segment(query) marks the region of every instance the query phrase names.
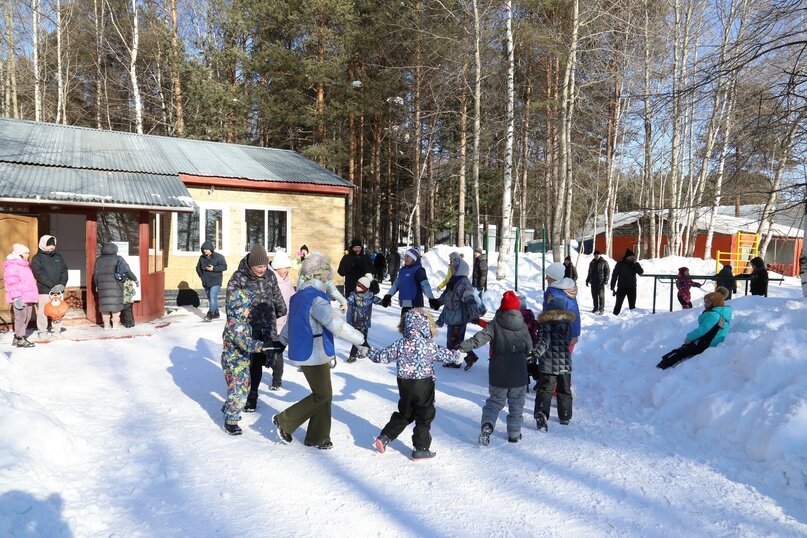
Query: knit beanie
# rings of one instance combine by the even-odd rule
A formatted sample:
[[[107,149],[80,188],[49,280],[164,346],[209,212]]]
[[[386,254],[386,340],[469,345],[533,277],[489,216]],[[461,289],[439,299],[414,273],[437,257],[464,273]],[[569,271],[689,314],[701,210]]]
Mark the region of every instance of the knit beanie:
[[[285,268],[291,268],[291,262],[287,254],[283,251],[278,251],[274,256],[272,262],[272,266],[274,270]]]
[[[18,243],[14,243],[12,246],[12,250],[11,254],[13,258],[10,259],[14,259],[18,258],[21,259],[23,254],[30,253],[30,249],[26,246],[22,244]]]
[[[419,251],[416,249],[412,248],[405,251],[405,257],[410,257],[413,261],[417,262],[419,260],[420,256]]]
[[[361,239],[359,238],[353,238],[350,244],[350,248],[352,248],[356,246],[363,247],[363,243]]]
[[[564,301],[561,297],[553,296],[549,301],[544,308],[544,311],[553,310],[566,310],[566,306]]]
[[[502,300],[500,306],[500,310],[504,311],[511,310],[520,310],[520,302],[518,296],[512,291],[508,291],[503,294]]]
[[[565,267],[562,263],[558,262],[554,262],[548,266],[545,270],[545,277],[550,278],[555,281],[559,281],[563,279],[565,275]]]
[[[358,280],[357,285],[362,291],[367,291],[371,284],[372,280],[372,276],[369,272],[362,277]]]
[[[624,257],[627,258],[633,256],[635,256],[635,253],[631,250],[627,248]]]
[[[269,263],[268,256],[266,250],[261,244],[255,243],[250,250],[248,257],[248,265],[252,267],[264,265],[268,265]]]

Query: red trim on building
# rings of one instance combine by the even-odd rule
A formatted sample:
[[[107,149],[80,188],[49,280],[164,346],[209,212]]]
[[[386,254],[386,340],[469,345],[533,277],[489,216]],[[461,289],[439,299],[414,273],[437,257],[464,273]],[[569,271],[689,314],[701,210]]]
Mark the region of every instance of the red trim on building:
[[[347,195],[352,191],[351,187],[332,185],[322,185],[306,183],[295,183],[275,181],[270,181],[204,176],[196,176],[181,173],[178,177],[187,185],[212,186],[230,188],[244,188],[252,190],[277,191],[328,194]]]

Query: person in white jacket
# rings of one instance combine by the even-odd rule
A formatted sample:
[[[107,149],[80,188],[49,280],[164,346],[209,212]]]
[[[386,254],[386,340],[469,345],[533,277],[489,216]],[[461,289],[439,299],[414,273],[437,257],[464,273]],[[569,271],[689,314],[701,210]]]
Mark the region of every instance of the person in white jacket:
[[[364,335],[346,323],[340,312],[331,307],[326,284],[332,277],[333,271],[327,257],[315,251],[305,258],[301,266],[300,284],[296,293],[291,297],[287,321],[280,335],[280,343],[287,345],[288,357],[300,366],[312,393],[300,401],[273,417],[279,439],[285,443],[293,442],[292,434],[304,423],[308,421],[304,445],[328,450],[333,447],[330,437],[331,423],[332,389],[330,374],[330,362],[335,359],[334,337],[342,338],[358,347],[360,356],[366,356],[369,350],[364,345]]]
[[[276,277],[281,294],[288,310],[291,297],[295,292],[290,275],[291,261],[288,256],[284,251],[278,251],[273,258],[270,266]],[[283,353],[276,353],[272,367],[272,382],[270,390],[276,391],[282,388],[282,380],[284,369]],[[277,318],[276,324],[278,333],[280,333],[285,325],[289,315],[285,315]]]

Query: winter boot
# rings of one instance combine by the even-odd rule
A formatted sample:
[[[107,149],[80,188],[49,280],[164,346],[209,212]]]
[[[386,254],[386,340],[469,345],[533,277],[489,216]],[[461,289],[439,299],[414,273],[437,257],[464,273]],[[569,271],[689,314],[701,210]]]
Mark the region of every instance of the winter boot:
[[[314,447],[321,450],[329,450],[333,448],[333,443],[330,441],[325,441],[320,443],[316,443],[304,442],[305,446],[312,447]]]
[[[522,438],[522,434],[520,433],[516,434],[518,435],[512,436],[508,436],[508,442],[513,443],[515,443],[519,442]]]
[[[212,314],[212,319],[220,319],[220,312],[218,311]]]
[[[273,416],[272,421],[276,428],[276,432],[279,439],[282,443],[288,444],[292,442],[293,440],[291,433],[286,432],[278,423],[277,418],[277,414]]]
[[[254,413],[256,410],[257,405],[257,401],[256,400],[252,400],[248,398],[243,408],[243,412],[248,413]]]
[[[270,390],[273,391],[277,391],[281,389],[282,387],[282,383],[280,382],[276,382],[278,383],[274,383],[270,386]]]
[[[238,424],[233,424],[225,423],[224,425],[224,429],[229,435],[233,435],[233,436],[242,434],[242,430],[239,426]]]
[[[411,460],[420,460],[434,458],[436,455],[436,453],[427,449],[414,449],[411,456]]]
[[[479,445],[481,447],[487,447],[489,444],[491,435],[494,430],[493,425],[489,423],[482,424],[480,435],[478,439]]]
[[[12,342],[12,347],[17,347],[20,340],[22,339],[18,338],[20,337],[14,336]]]
[[[536,418],[536,423],[538,431],[548,432],[548,421],[546,416],[542,413],[538,413],[535,418]]]
[[[12,346],[23,348],[28,348],[36,346],[33,342],[28,341],[26,337],[15,337],[13,343],[12,341]]]
[[[207,312],[207,313],[203,320],[205,322],[209,322],[213,320],[214,318],[214,314],[211,312]]]
[[[357,357],[353,355],[350,355],[346,361],[348,363],[354,363],[357,361]]]
[[[384,453],[388,444],[391,440],[385,435],[381,435],[374,440],[374,446],[379,453]]]

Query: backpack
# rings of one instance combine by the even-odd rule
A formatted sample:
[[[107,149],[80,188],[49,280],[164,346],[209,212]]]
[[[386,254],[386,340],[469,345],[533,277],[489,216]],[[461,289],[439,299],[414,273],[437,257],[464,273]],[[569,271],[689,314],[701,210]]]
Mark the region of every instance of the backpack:
[[[462,305],[463,320],[472,321],[481,318],[486,312],[485,306],[480,296],[473,289],[463,296]]]
[[[123,282],[128,279],[128,275],[129,269],[124,259],[118,256],[117,261],[114,272],[114,277],[116,281]]]

